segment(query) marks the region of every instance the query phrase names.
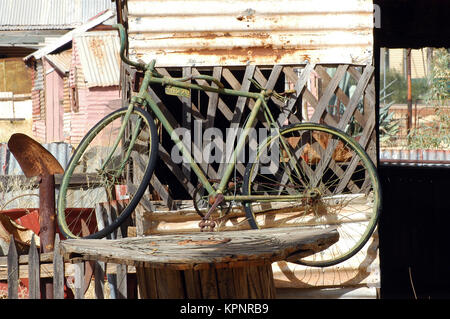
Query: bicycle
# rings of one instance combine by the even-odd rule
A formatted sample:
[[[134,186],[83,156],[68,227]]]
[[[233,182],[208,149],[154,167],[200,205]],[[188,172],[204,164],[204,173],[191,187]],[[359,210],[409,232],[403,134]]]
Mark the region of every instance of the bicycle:
[[[288,92],[280,93],[265,89],[252,79],[259,92],[247,92],[228,89],[214,77],[202,74],[183,78],[174,78],[161,75],[155,68],[155,59],[147,64],[129,60],[124,54],[127,41],[123,25],[113,25],[119,31],[121,43],[120,56],[123,62],[143,72],[144,76],[138,94],[132,97],[128,106],[117,110],[100,120],[85,136],[73,154],[62,179],[58,200],[57,217],[60,230],[66,238],[102,238],[120,226],[136,207],[148,186],[155,167],[158,151],[158,136],[155,120],[165,129],[199,180],[199,184],[194,195],[194,206],[202,219],[199,226],[203,228],[214,229],[216,222],[210,218],[220,210],[220,218],[225,217],[231,203],[241,203],[245,212],[245,221],[254,229],[268,227],[337,227],[340,237],[338,242],[321,252],[297,261],[301,264],[324,267],[340,263],[357,253],[369,239],[377,223],[381,202],[381,193],[375,166],[359,143],[344,132],[325,125],[312,123],[301,123],[280,127],[274,117],[268,105],[268,100],[273,97],[283,100]],[[150,85],[162,85],[169,94],[182,95],[194,90],[251,98],[255,102],[221,178],[215,181],[209,180],[178,136],[173,133],[174,129],[148,91]],[[232,178],[236,168],[236,159],[244,147],[250,131],[261,109],[272,132],[258,147],[253,160],[247,164],[242,182]],[[100,229],[96,226],[95,207],[102,202],[111,202],[119,200],[126,207],[107,227]],[[190,83],[194,78],[212,82],[215,86]],[[127,191],[126,197],[120,197],[118,190],[125,187]],[[73,185],[81,185],[78,191],[73,189]]]

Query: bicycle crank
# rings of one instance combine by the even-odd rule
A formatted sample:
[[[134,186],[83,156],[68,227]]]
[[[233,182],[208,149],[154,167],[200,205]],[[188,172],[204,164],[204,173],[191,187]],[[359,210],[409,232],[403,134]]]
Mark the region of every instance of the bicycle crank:
[[[217,194],[215,198],[214,202],[210,208],[207,213],[202,219],[202,221],[200,221],[199,226],[202,232],[205,231],[213,231],[216,224],[213,220],[209,219],[213,211],[222,203],[224,199],[224,195],[222,194]]]

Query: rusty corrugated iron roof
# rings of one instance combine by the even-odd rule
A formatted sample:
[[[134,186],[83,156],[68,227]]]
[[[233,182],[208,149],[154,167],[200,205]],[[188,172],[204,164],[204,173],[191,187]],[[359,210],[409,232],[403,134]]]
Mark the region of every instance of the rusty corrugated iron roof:
[[[67,43],[73,40],[73,37],[78,34],[85,32],[90,29],[98,25],[111,18],[115,15],[114,11],[108,10],[103,12],[97,16],[93,19],[74,29],[68,32],[50,44],[42,48],[23,58],[26,61],[30,59],[30,58],[39,59],[46,55],[51,53],[58,49]]]
[[[61,72],[64,73],[68,73],[70,69],[71,62],[72,56],[72,49],[71,49],[55,54],[49,54],[44,57],[55,67]]]
[[[110,86],[119,85],[120,73],[119,40],[117,32],[105,32],[90,32],[79,35],[74,38],[76,49],[79,55],[86,84],[87,87],[102,86]]]
[[[0,30],[23,30],[64,29],[72,29],[85,23],[90,19],[103,11],[115,8],[111,0],[2,0],[0,3]]]

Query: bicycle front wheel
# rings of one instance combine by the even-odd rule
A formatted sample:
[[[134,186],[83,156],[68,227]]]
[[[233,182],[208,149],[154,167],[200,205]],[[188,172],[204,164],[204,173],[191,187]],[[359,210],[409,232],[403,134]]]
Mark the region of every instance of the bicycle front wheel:
[[[105,117],[92,128],[82,140],[72,156],[63,176],[58,197],[57,218],[60,230],[66,238],[101,238],[111,233],[123,223],[136,207],[147,188],[156,163],[158,142],[156,127],[152,118],[148,112],[138,108],[133,109],[123,136],[119,137],[119,132],[128,108],[121,108]],[[110,209],[112,204],[122,208],[119,216],[108,216],[108,222],[103,226],[103,221],[98,221],[100,217],[100,207],[106,207]]]
[[[375,166],[359,143],[342,131],[323,125],[311,123],[303,123],[282,128],[278,134],[272,134],[260,146],[254,160],[247,165],[244,177],[243,191],[244,195],[277,195],[270,201],[251,201],[244,203],[246,215],[252,228],[279,227],[288,227],[293,226],[315,228],[336,227],[339,234],[339,240],[321,252],[296,260],[300,264],[321,267],[335,265],[353,256],[361,249],[371,236],[377,223],[381,202],[380,187]]]

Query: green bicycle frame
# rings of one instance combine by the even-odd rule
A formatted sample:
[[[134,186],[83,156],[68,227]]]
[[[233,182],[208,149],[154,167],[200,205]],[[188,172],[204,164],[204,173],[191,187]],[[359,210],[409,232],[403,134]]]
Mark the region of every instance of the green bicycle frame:
[[[265,100],[270,97],[270,93],[263,89],[259,93],[235,90],[224,88],[223,84],[213,77],[206,75],[199,75],[192,78],[212,81],[218,86],[216,87],[185,82],[191,78],[186,78],[177,79],[160,75],[155,70],[155,60],[153,60],[147,65],[131,61],[123,55],[126,41],[125,32],[122,25],[116,25],[121,35],[121,46],[120,55],[123,62],[145,71],[143,80],[138,94],[132,97],[131,101],[111,153],[107,158],[103,167],[105,167],[119,144],[124,134],[129,117],[134,107],[138,105],[149,107],[160,122],[182,154],[183,160],[188,163],[210,196],[223,193],[235,167],[238,154],[242,151],[246,140],[257,116],[262,106],[263,107],[264,115],[268,123],[275,129],[278,135],[280,129],[277,123],[274,119]],[[189,150],[174,132],[175,128],[171,124],[148,92],[148,88],[152,84],[158,84],[162,86],[170,86],[184,89],[206,91],[221,94],[255,99],[256,101],[240,136],[234,149],[229,162],[226,167],[217,189],[214,189],[202,170],[194,160]],[[232,196],[224,196],[225,200],[247,201],[250,200],[267,201],[288,200],[295,200],[308,195],[234,195]],[[138,124],[132,135],[129,148],[122,163],[125,163],[130,155],[129,151],[133,146],[135,138],[138,134]],[[284,150],[286,151],[290,161],[295,162],[285,142],[281,139]],[[292,166],[297,170],[297,164]]]

